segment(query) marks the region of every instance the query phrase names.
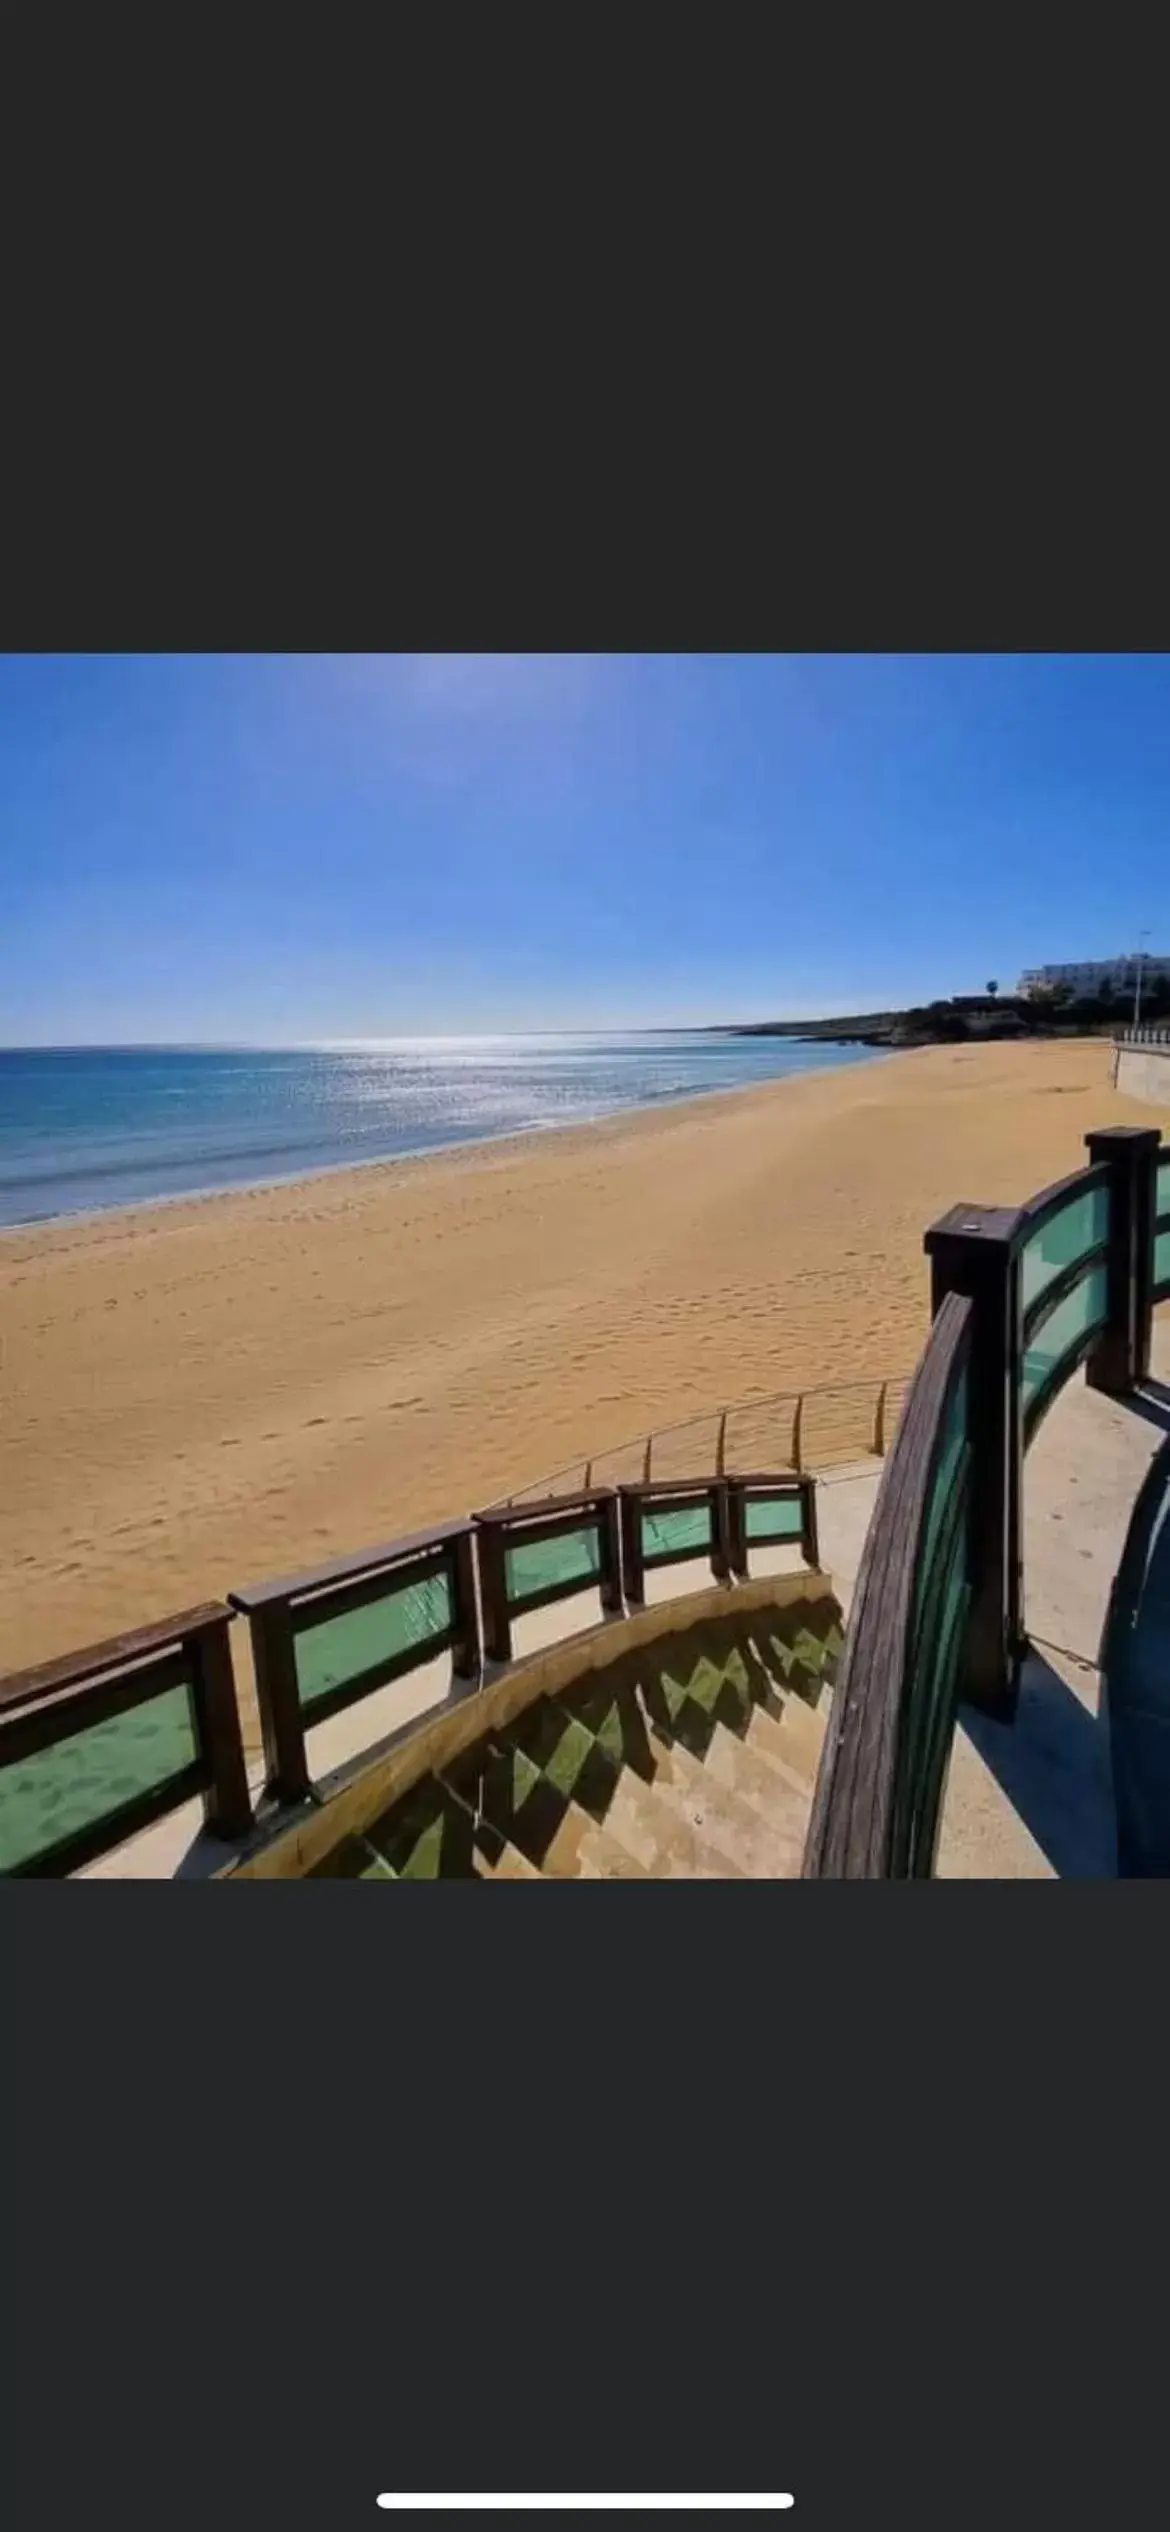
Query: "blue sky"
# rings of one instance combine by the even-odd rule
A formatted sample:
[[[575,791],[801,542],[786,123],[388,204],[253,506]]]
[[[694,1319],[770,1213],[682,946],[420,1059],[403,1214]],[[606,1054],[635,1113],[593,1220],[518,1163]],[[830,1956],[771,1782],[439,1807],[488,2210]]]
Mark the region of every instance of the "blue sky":
[[[0,661],[0,1044],[158,1040],[275,1042],[417,1033],[685,1024],[857,1009],[1012,983],[1024,964],[1116,953],[1149,927],[1151,948],[1170,950],[1170,659],[1162,655],[300,655],[10,656]]]

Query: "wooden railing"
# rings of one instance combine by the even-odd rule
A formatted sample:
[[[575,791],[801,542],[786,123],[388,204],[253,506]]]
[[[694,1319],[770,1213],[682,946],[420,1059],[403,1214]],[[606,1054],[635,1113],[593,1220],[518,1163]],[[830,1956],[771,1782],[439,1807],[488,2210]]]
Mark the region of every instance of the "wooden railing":
[[[476,1529],[483,1626],[483,1654],[489,1662],[504,1663],[513,1658],[512,1617],[597,1587],[602,1613],[615,1614],[622,1610],[623,1580],[617,1497],[612,1489],[598,1489],[574,1498],[552,1498],[514,1513],[491,1512],[478,1515]]]
[[[269,1792],[277,1802],[296,1803],[312,1791],[305,1730],[450,1650],[454,1678],[477,1679],[482,1661],[473,1549],[474,1524],[460,1520],[286,1577],[229,1593],[230,1604],[248,1618]]]
[[[851,1610],[832,1724],[822,1759],[804,1866],[807,1877],[907,1877],[931,1872],[956,1709],[964,1698],[1010,1722],[1016,1708],[1023,1635],[1023,1460],[1044,1416],[1081,1363],[1090,1385],[1111,1395],[1128,1395],[1148,1374],[1152,1306],[1170,1290],[1170,1164],[1156,1129],[1114,1128],[1087,1135],[1089,1165],[1015,1209],[957,1206],[925,1235],[933,1276],[933,1324],[882,1480]]]
[[[0,1874],[61,1875],[74,1872],[199,1794],[206,1828],[227,1841],[244,1837],[252,1819],[228,1635],[231,1611],[216,1602],[0,1681]]]
[[[763,1466],[797,1474],[810,1473],[884,1454],[904,1402],[910,1373],[788,1390],[738,1402],[602,1447],[516,1489],[492,1508],[496,1509],[572,1489],[611,1486],[748,1473]]]
[[[972,1418],[968,1384],[974,1311],[971,1300],[951,1293],[934,1321],[882,1479],[860,1565],[818,1778],[803,1866],[804,1878],[890,1878],[929,1874],[953,1721],[953,1701],[973,1583],[968,1509]]]
[[[720,1579],[747,1576],[753,1550],[785,1541],[816,1562],[816,1515],[812,1480],[779,1475],[637,1487],[640,1522],[624,1552],[623,1501],[612,1488],[464,1518],[293,1574],[229,1592],[228,1599],[0,1682],[0,1872],[60,1874],[76,1870],[199,1793],[206,1827],[225,1839],[242,1840],[253,1824],[241,1725],[242,1700],[230,1645],[234,1614],[247,1620],[264,1752],[266,1800],[280,1806],[300,1804],[316,1794],[309,1738],[318,1727],[405,1676],[449,1657],[449,1677],[435,1683],[435,1703],[475,1687],[513,1654],[513,1622],[553,1602],[596,1589],[599,1618],[641,1605],[647,1565],[675,1566],[702,1552]],[[678,1516],[700,1501],[711,1505],[707,1539],[700,1548],[678,1533]],[[663,1524],[661,1547],[645,1549],[644,1527]],[[94,1732],[129,1717],[129,1733]]]

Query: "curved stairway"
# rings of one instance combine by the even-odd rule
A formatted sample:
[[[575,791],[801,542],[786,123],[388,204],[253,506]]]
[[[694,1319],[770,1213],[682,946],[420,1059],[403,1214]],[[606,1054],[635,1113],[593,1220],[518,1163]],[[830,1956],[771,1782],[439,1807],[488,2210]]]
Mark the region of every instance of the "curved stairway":
[[[736,1593],[720,1594],[721,1612],[628,1647],[549,1694],[534,1675],[534,1694],[446,1755],[437,1751],[424,1772],[360,1830],[348,1832],[313,1868],[314,1876],[377,1879],[798,1878],[835,1663],[841,1646],[840,1609],[824,1577],[808,1575],[799,1594],[736,1611]]]

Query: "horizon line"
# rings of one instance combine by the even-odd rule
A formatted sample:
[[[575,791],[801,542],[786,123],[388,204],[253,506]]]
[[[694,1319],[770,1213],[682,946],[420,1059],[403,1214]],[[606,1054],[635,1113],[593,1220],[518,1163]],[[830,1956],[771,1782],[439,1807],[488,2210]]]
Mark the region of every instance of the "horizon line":
[[[323,1051],[376,1048],[412,1044],[479,1044],[514,1038],[589,1037],[724,1033],[774,1025],[775,1021],[739,1021],[665,1023],[630,1022],[602,1027],[582,1024],[575,1027],[497,1029],[477,1031],[434,1030],[340,1037],[169,1039],[55,1039],[0,1041],[0,1053],[135,1051]],[[818,1020],[850,1014],[774,1015],[787,1026],[818,1025]]]

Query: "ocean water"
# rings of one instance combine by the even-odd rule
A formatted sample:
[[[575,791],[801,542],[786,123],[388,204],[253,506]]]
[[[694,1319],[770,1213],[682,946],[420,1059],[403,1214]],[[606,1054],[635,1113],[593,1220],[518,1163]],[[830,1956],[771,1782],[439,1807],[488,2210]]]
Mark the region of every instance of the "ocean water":
[[[865,1060],[869,1050],[794,1040],[674,1033],[634,1035],[419,1039],[277,1050],[153,1048],[0,1049],[0,1225],[13,1226],[75,1212],[249,1185],[502,1135],[573,1124],[644,1104],[759,1083],[805,1070]]]

